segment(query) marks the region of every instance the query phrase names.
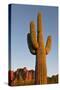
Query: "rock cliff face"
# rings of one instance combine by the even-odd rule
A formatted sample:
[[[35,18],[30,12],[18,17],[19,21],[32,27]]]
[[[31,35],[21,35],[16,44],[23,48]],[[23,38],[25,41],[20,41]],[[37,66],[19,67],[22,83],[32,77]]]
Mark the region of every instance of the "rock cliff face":
[[[20,80],[30,80],[34,79],[34,70],[27,70],[27,68],[25,66],[24,68],[18,69],[17,70],[16,72],[15,70],[15,77]]]
[[[20,68],[15,71],[16,72],[12,71],[9,71],[9,84],[10,86],[23,85],[35,85],[35,71],[33,70],[28,70],[25,66],[24,68]],[[59,83],[58,82],[58,75],[54,75],[51,77],[47,77],[47,84]]]

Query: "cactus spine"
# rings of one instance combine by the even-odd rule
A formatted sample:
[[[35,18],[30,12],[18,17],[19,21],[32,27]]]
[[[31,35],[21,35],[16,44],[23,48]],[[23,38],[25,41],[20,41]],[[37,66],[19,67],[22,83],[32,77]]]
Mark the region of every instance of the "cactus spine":
[[[51,48],[51,43],[52,39],[51,41],[51,36],[48,36],[47,42],[45,48],[44,45],[43,35],[42,28],[42,14],[40,13],[38,13],[37,20],[37,37],[36,34],[35,29],[35,25],[33,21],[30,23],[30,33],[28,33],[27,38],[28,42],[28,46],[30,50],[31,53],[35,55],[36,55],[36,60],[35,73],[35,84],[46,84],[47,82],[47,73],[46,60],[46,56],[49,52]]]

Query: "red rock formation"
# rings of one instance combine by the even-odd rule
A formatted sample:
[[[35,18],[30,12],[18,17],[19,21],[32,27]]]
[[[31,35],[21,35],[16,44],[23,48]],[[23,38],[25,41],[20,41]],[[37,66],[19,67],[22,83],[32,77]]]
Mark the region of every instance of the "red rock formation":
[[[11,83],[14,79],[15,78],[14,71],[9,71],[8,74],[8,80],[10,86],[11,84]]]
[[[9,71],[9,78],[11,81],[14,80],[14,71]]]
[[[28,73],[28,80],[33,80],[34,78],[34,71],[33,70],[29,70]]]

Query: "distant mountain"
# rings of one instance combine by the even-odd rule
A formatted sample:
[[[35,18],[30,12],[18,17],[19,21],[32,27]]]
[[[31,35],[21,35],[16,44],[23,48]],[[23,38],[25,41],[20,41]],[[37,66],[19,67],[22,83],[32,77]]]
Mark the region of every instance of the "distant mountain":
[[[53,75],[52,77],[48,77],[47,80],[48,84],[58,83],[58,75]]]
[[[9,85],[16,85],[14,86],[19,85],[34,85],[35,83],[34,84],[35,80],[35,71],[33,70],[28,70],[25,66],[24,68],[20,68],[15,71],[16,72],[12,71],[9,71],[8,73],[9,77],[8,75],[9,79]],[[54,75],[51,77],[47,77],[47,84],[59,83],[58,82],[58,75]]]

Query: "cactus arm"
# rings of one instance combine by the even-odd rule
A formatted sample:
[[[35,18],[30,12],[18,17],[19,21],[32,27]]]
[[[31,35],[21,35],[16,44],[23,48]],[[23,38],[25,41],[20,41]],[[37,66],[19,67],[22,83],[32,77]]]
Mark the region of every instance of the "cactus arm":
[[[28,47],[30,51],[33,55],[36,55],[36,51],[33,47],[32,45],[30,33],[27,34],[27,39]]]
[[[31,22],[30,25],[30,31],[32,44],[35,49],[39,48],[38,47],[37,36],[36,38],[35,26],[34,22]]]
[[[51,36],[48,36],[45,49],[46,53],[46,55],[50,52],[51,48],[52,40]]]

